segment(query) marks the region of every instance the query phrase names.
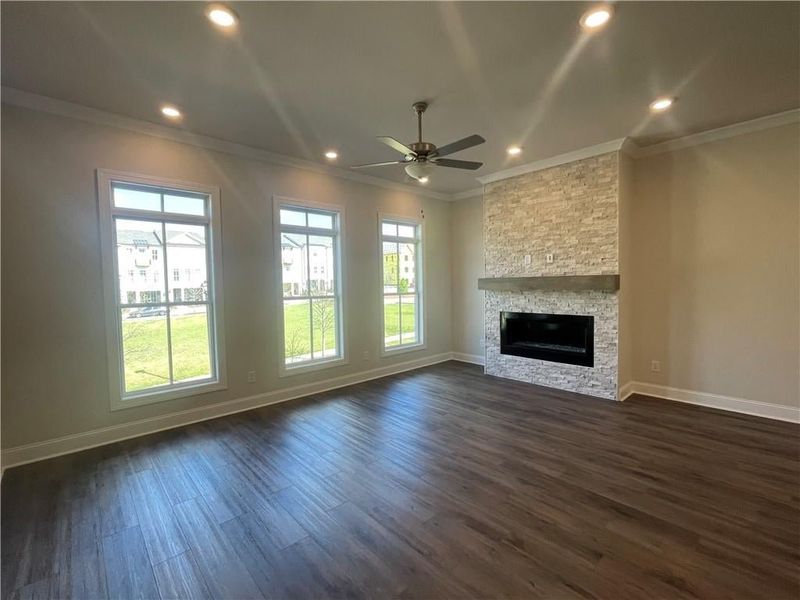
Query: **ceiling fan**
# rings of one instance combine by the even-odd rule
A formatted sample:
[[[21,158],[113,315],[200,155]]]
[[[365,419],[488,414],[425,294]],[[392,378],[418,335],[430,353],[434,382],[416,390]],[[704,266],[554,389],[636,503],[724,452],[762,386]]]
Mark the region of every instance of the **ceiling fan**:
[[[378,136],[377,139],[404,155],[402,160],[373,163],[351,166],[356,169],[398,164],[404,164],[407,174],[423,183],[427,182],[430,174],[435,166],[471,170],[475,170],[481,167],[483,163],[445,158],[444,157],[463,150],[476,146],[486,141],[482,136],[474,134],[457,141],[438,148],[432,143],[423,141],[422,134],[422,116],[429,105],[425,102],[415,102],[412,107],[417,116],[418,124],[418,141],[405,145],[394,138],[389,136]]]

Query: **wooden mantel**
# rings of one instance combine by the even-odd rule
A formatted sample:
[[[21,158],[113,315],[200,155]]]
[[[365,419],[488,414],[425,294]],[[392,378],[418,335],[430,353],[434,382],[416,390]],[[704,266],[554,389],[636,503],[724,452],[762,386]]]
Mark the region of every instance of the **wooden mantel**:
[[[478,283],[478,289],[485,290],[513,292],[520,292],[540,290],[579,291],[618,291],[620,286],[620,277],[617,273],[612,275],[576,275],[554,276],[495,278],[479,278]]]

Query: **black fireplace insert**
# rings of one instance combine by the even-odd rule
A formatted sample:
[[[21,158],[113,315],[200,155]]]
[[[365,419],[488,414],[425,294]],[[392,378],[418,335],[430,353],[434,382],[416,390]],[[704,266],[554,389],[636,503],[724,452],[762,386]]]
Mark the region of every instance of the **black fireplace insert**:
[[[592,367],[594,366],[594,316],[533,313],[501,312],[500,330],[501,334],[501,353],[555,362]]]

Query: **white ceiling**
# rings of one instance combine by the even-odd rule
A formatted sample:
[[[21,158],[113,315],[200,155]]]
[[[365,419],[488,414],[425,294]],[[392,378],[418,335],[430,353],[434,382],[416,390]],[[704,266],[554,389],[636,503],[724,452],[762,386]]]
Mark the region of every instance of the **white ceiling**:
[[[323,151],[331,146],[339,150],[338,166],[393,159],[400,155],[374,140],[375,135],[391,135],[407,143],[416,137],[412,101],[429,100],[424,137],[439,146],[476,132],[488,143],[451,157],[485,162],[477,172],[438,168],[428,186],[448,194],[476,187],[475,177],[625,136],[643,145],[795,108],[800,104],[800,2],[715,3],[629,2],[617,4],[614,18],[604,30],[588,36],[579,29],[578,19],[591,3],[497,3],[233,3],[242,20],[235,35],[224,34],[204,19],[204,3],[172,2],[43,3],[2,1],[2,85],[162,124],[158,108],[163,101],[174,102],[186,112],[181,126],[191,131],[324,164]],[[680,97],[670,112],[652,117],[647,104],[663,93]],[[402,166],[372,168],[368,174],[404,182]],[[504,149],[514,142],[525,148],[520,158],[508,160]]]

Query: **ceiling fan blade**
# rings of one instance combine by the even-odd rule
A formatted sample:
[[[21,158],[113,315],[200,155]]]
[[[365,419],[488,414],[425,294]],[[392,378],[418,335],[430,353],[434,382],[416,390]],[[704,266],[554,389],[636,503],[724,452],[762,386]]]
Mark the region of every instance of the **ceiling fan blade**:
[[[353,169],[365,168],[382,166],[398,164],[402,164],[408,161],[400,161],[393,161],[381,162],[365,164],[351,166],[350,168]]]
[[[437,149],[436,156],[446,156],[481,144],[485,142],[485,140],[482,136],[475,134],[464,138],[455,142],[446,145]]]
[[[480,168],[484,163],[478,162],[449,159],[436,159],[431,162],[439,166],[471,170],[475,170]]]
[[[416,153],[408,147],[392,137],[388,136],[377,136],[377,139],[387,145],[399,152],[405,155],[409,155],[416,156]]]

